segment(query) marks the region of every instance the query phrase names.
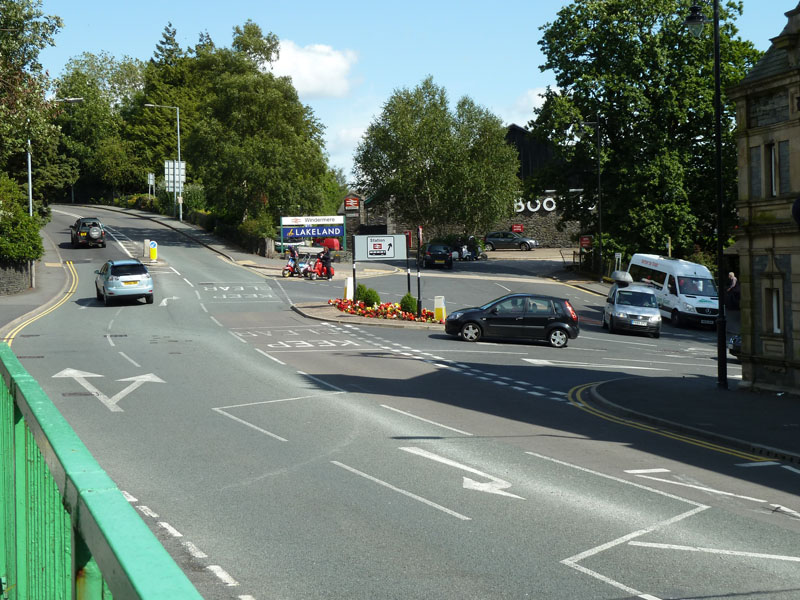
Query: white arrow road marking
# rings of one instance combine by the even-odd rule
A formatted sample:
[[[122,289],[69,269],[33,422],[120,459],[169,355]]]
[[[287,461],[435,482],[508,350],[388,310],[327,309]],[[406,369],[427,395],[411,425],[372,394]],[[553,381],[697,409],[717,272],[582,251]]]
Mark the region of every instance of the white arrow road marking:
[[[662,371],[670,371],[666,369],[651,367],[644,367],[628,365],[611,365],[566,361],[556,361],[541,359],[532,359],[526,358],[522,360],[532,364],[542,366],[569,367],[594,368],[611,369],[641,370]]]
[[[174,297],[167,297],[163,298],[159,304],[159,306],[167,306],[167,302],[170,300],[178,300],[179,298],[180,297],[176,297],[172,296]]]
[[[72,378],[85,389],[100,400],[107,408],[113,412],[123,412],[123,410],[116,404],[123,398],[146,382],[166,383],[153,373],[117,380],[120,381],[132,381],[130,385],[110,398],[101,392],[86,379],[93,377],[104,377],[100,375],[69,368],[67,368],[52,376],[54,378]]]
[[[416,447],[400,447],[401,450],[451,466],[474,474],[490,480],[489,482],[479,482],[465,476],[463,479],[463,488],[521,499],[525,498],[505,491],[512,484],[496,477],[489,475],[478,470]]]

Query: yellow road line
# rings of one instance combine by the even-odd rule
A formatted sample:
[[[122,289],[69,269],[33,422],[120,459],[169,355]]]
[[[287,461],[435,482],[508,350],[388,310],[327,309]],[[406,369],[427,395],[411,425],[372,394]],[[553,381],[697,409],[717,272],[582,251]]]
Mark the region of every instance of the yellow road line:
[[[630,419],[619,417],[596,408],[585,401],[583,394],[599,383],[591,383],[575,387],[569,391],[568,396],[570,403],[584,411],[605,420],[628,427],[669,438],[674,440],[721,453],[756,462],[764,462],[770,459],[710,442],[702,439],[669,431],[657,426],[653,426]]]
[[[56,303],[44,311],[25,321],[12,330],[6,338],[6,343],[11,346],[15,338],[23,328],[42,317],[54,311],[69,300],[71,296],[75,293],[78,283],[78,277],[72,261],[66,261],[65,264],[69,274],[71,281],[68,289],[64,296]]]

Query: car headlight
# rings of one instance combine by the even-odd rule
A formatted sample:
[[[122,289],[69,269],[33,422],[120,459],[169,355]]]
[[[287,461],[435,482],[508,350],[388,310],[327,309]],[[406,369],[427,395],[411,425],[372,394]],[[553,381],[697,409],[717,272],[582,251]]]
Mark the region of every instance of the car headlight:
[[[681,304],[681,308],[686,312],[692,313],[696,312],[694,306],[686,302],[682,302]]]
[[[461,312],[457,311],[447,316],[447,320],[457,320],[464,314]]]
[[[649,321],[654,323],[662,321],[661,320],[661,316],[659,315],[654,315],[649,318]]]
[[[627,318],[627,313],[623,311],[619,311],[619,310],[614,312],[614,316],[619,318],[623,318],[623,319]]]

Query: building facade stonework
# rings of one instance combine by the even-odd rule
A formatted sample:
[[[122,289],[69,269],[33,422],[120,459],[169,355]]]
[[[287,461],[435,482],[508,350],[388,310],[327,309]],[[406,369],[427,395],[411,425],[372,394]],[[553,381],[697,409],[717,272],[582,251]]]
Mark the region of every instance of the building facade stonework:
[[[741,297],[741,316],[743,385],[761,389],[778,389],[800,394],[800,3],[796,8],[785,14],[789,21],[762,58],[739,84],[728,90],[728,97],[736,103],[738,166],[738,195],[737,206],[740,222],[736,245],[739,250]]]

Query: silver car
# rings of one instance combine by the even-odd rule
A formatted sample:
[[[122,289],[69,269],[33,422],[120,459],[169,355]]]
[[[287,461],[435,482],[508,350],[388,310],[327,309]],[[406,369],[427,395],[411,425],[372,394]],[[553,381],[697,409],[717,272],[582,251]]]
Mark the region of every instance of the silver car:
[[[484,246],[485,250],[490,251],[497,249],[517,249],[527,251],[539,246],[539,242],[533,239],[514,232],[503,231],[505,232],[492,232],[484,236]]]
[[[108,260],[101,269],[95,271],[96,275],[95,285],[97,299],[103,301],[106,306],[111,305],[115,299],[124,297],[134,299],[145,298],[146,304],[152,304],[154,300],[154,287],[152,278],[145,265],[136,259],[124,259],[120,260]]]
[[[603,314],[602,326],[612,333],[624,330],[648,333],[655,338],[660,338],[662,319],[654,290],[648,286],[642,285],[636,285],[614,284],[609,292]]]

